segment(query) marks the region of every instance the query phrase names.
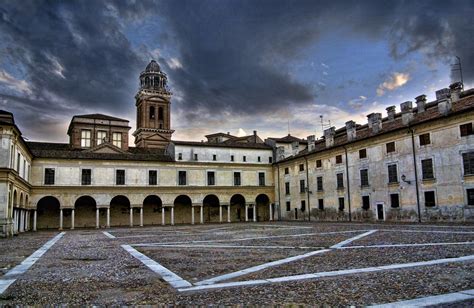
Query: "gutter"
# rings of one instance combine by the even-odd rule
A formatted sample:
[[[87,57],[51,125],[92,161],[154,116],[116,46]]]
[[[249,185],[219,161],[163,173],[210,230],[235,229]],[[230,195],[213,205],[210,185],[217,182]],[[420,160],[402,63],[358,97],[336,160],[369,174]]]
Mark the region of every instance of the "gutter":
[[[278,220],[281,221],[281,201],[280,184],[280,168],[277,164],[277,170],[278,177],[277,181],[278,197]]]
[[[311,212],[310,197],[309,180],[309,176],[308,161],[306,156],[305,155],[306,171],[306,182],[307,186],[306,189],[308,205],[308,221],[311,221]]]
[[[348,158],[348,154],[347,149],[344,145],[343,147],[345,152],[345,157],[346,173],[347,191],[348,199],[349,217],[349,222],[353,221],[352,220],[351,209],[351,203],[350,186],[349,169]]]
[[[410,127],[409,132],[411,133],[412,145],[413,161],[414,165],[415,181],[416,190],[417,204],[418,218],[418,222],[422,223],[421,216],[420,203],[419,190],[418,177],[417,166],[416,161],[417,163],[416,157],[415,144],[414,133],[414,129]]]

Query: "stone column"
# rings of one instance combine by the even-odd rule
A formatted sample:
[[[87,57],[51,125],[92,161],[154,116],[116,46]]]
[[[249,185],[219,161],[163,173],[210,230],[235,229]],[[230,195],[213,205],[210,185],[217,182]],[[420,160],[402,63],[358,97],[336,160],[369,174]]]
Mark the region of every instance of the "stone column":
[[[60,209],[60,223],[59,230],[62,230],[63,228],[63,209]]]
[[[162,207],[162,214],[161,212],[162,216],[161,214],[162,220],[162,225],[165,225],[165,210],[163,205]]]
[[[195,206],[191,206],[191,214],[192,222],[191,222],[194,226],[195,222],[194,207]]]
[[[71,230],[74,230],[75,224],[75,209],[72,209],[71,216]]]
[[[107,218],[106,227],[109,228],[110,228],[110,208],[107,208]]]
[[[200,207],[200,224],[203,224],[204,223],[203,212],[204,207],[202,204]]]
[[[130,227],[133,227],[133,207],[130,207]]]
[[[19,233],[24,232],[24,212],[21,208],[19,211]]]
[[[273,204],[269,203],[269,220],[271,221],[273,220],[273,216],[272,205]]]
[[[141,207],[140,210],[140,227],[143,227],[143,207]]]
[[[227,222],[230,223],[231,221],[231,206],[229,205],[227,205]]]
[[[96,228],[99,229],[100,225],[99,218],[99,216],[100,212],[99,214],[100,209],[98,208],[96,208]]]
[[[256,222],[257,220],[257,206],[255,203],[253,206],[253,221]]]
[[[26,226],[26,231],[29,231],[30,227],[30,219],[31,213],[28,209],[26,212],[26,220],[25,218]]]
[[[222,205],[219,205],[219,216],[220,220],[219,220],[221,224],[223,221],[223,217],[222,213],[223,215],[222,210]]]
[[[37,210],[34,210],[33,217],[33,231],[35,231],[36,233],[37,229]]]
[[[248,206],[246,203],[245,208],[245,221],[248,222]]]
[[[18,233],[18,220],[17,215],[18,217],[18,211],[15,209],[13,209],[13,228],[14,234]]]
[[[171,225],[174,225],[174,206],[172,206],[171,209]]]

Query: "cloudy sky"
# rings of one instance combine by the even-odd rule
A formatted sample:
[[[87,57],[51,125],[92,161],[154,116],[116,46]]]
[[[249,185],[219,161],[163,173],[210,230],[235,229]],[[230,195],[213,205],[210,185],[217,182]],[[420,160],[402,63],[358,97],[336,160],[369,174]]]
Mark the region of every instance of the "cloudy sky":
[[[103,113],[129,119],[133,131],[135,127],[134,96],[138,88],[138,75],[152,58],[157,60],[168,76],[172,93],[172,128],[176,130],[174,139],[201,140],[204,134],[216,132],[247,133],[257,129],[261,137],[286,135],[289,129],[292,135],[303,137],[312,134],[321,135],[320,114],[338,128],[351,118],[362,124],[371,111],[385,112],[386,106],[399,104],[423,93],[433,100],[435,90],[446,87],[453,81],[459,80],[459,74],[450,70],[456,55],[461,58],[466,89],[474,86],[474,4],[472,0],[440,1],[370,1],[234,0],[92,1],[31,1],[2,0],[0,4],[0,108],[12,112],[25,137],[34,140],[65,142],[67,125],[74,114]]]

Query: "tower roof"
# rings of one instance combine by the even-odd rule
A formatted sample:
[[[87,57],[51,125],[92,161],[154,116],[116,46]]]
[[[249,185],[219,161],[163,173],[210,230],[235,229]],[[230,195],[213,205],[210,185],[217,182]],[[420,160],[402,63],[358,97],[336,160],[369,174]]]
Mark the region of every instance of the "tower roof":
[[[145,71],[146,72],[160,72],[161,70],[160,66],[159,65],[155,60],[151,60],[151,62],[146,66]]]

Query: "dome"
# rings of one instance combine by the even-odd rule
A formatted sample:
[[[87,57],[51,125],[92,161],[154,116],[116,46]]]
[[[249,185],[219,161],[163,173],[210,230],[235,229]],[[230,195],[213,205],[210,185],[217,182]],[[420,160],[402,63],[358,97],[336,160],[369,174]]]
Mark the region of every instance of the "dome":
[[[146,66],[145,72],[161,72],[159,64],[154,60],[150,60],[152,61]]]

